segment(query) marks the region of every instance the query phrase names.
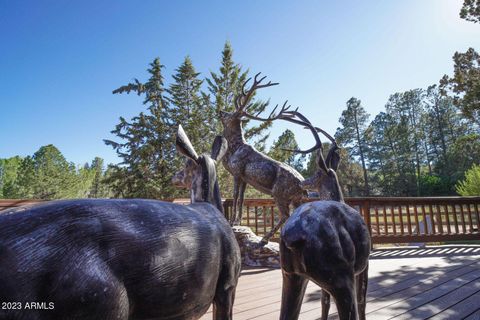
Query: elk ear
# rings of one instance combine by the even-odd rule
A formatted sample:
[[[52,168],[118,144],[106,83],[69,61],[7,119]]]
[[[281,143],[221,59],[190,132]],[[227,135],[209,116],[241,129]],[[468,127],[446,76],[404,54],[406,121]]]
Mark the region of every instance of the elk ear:
[[[335,146],[333,146],[329,151],[328,156],[327,154],[326,164],[329,168],[335,171],[337,171],[340,160],[340,156],[338,152],[339,150],[339,148]]]
[[[216,161],[218,161],[222,159],[225,154],[227,150],[228,146],[227,140],[222,136],[216,136],[212,145],[212,147],[211,158]]]
[[[198,161],[198,156],[191,143],[182,126],[180,125],[179,125],[177,133],[176,142],[176,147],[177,151],[196,162]]]

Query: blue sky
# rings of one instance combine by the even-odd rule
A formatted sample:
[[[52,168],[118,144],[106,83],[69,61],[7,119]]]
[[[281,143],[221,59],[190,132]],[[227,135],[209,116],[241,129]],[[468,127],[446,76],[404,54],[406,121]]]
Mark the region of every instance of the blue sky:
[[[16,1],[0,0],[0,157],[32,154],[42,145],[55,144],[69,160],[79,164],[100,156],[108,162],[118,162],[116,155],[101,139],[113,137],[109,133],[122,115],[128,119],[143,110],[141,99],[134,95],[113,95],[111,91],[136,77],[144,81],[148,63],[158,56],[164,65],[168,85],[170,76],[186,55],[190,55],[198,71],[204,75],[217,70],[224,42],[229,39],[235,51],[234,59],[255,73],[260,71],[281,85],[261,92],[260,97],[271,98],[272,103],[281,103],[287,99],[319,126],[333,133],[338,125],[338,119],[348,99],[353,96],[359,98],[368,112],[373,116],[382,110],[390,94],[437,83],[444,74],[451,74],[453,66],[451,57],[455,51],[465,51],[469,46],[480,50],[480,25],[462,20],[457,16],[463,0],[321,1],[251,0],[241,1]],[[302,147],[313,143],[307,131],[293,128]],[[289,124],[275,123],[271,136],[278,136]]]

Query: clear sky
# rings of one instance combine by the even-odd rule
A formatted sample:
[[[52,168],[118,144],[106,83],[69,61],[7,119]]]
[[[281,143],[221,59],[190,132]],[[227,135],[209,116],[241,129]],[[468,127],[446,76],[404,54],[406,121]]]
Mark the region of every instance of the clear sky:
[[[113,95],[111,91],[136,77],[145,81],[147,65],[157,56],[164,65],[168,85],[170,76],[186,55],[190,55],[198,71],[205,75],[218,69],[221,51],[227,39],[233,44],[235,60],[255,73],[261,71],[271,79],[281,83],[277,87],[264,90],[260,96],[278,104],[287,99],[316,124],[333,133],[338,125],[338,119],[348,99],[353,96],[359,98],[368,112],[373,116],[382,110],[390,94],[436,83],[443,75],[452,73],[453,65],[451,57],[455,51],[465,51],[469,46],[480,50],[480,25],[462,20],[457,16],[463,0],[318,1],[256,0],[228,1],[96,1],[0,0],[0,157],[32,154],[42,145],[55,144],[69,160],[79,164],[100,156],[108,162],[118,162],[116,155],[101,139],[113,137],[109,134],[121,116],[129,118],[144,110],[140,98],[134,95]],[[293,128],[302,147],[313,142],[308,132]],[[289,124],[275,122],[272,137],[278,136]]]

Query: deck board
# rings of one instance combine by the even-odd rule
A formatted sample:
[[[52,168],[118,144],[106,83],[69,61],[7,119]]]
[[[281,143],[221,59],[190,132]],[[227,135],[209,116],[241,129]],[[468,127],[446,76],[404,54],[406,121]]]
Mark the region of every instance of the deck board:
[[[367,300],[367,319],[425,319],[433,316],[434,319],[473,319],[480,320],[480,246],[459,246],[428,247],[424,249],[404,248],[375,250],[371,256],[369,274],[369,284]],[[274,320],[279,318],[282,280],[281,271],[277,269],[245,268],[239,281],[234,308],[234,319],[239,320],[255,319],[264,320]],[[310,282],[307,287],[300,315],[301,320],[319,319],[321,312],[320,299],[321,293],[320,288]],[[338,319],[335,304],[331,304],[329,319]],[[201,320],[212,319],[212,314],[210,310]]]

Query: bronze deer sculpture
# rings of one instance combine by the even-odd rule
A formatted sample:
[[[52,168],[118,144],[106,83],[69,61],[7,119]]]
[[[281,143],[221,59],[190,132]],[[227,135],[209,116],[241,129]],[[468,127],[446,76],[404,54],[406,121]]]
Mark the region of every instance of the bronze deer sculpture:
[[[327,320],[330,303],[330,293],[334,297],[341,320],[347,320],[365,319],[366,295],[368,280],[368,259],[370,252],[370,237],[368,229],[360,214],[345,203],[336,172],[340,158],[337,152],[338,147],[334,139],[328,135],[327,136],[333,143],[325,161],[322,152],[322,147],[317,131],[325,132],[318,128],[313,127],[307,119],[300,114],[296,113],[302,119],[298,122],[303,124],[313,132],[316,140],[317,158],[318,169],[315,175],[305,180],[301,185],[306,189],[317,188],[320,196],[324,200],[306,203],[299,207],[295,211],[285,224],[281,234],[280,248],[282,273],[283,277],[281,320],[294,320],[298,319],[306,285],[310,279],[322,288],[322,320]]]
[[[225,140],[216,138],[211,155],[198,156],[180,126],[177,137],[177,149],[195,163],[192,193],[192,204],[187,206],[154,200],[134,199],[93,199],[53,201],[21,211],[12,211],[0,215],[0,301],[17,301],[17,310],[0,310],[0,319],[123,319],[150,319],[165,320],[198,319],[214,304],[213,318],[217,320],[231,320],[235,291],[240,271],[240,251],[235,237],[218,204],[219,194],[216,181],[215,164],[226,150]],[[33,310],[20,307],[31,301],[50,303],[50,310]]]
[[[220,111],[220,118],[224,128],[223,136],[228,140],[228,148],[222,162],[227,171],[234,177],[233,216],[231,220],[231,224],[240,224],[242,217],[242,210],[245,188],[248,183],[256,189],[273,197],[281,215],[280,220],[262,239],[261,243],[265,244],[283,224],[289,216],[289,207],[291,203],[296,208],[302,203],[302,199],[306,192],[300,187],[304,179],[301,174],[291,167],[275,160],[260,152],[246,142],[243,135],[242,122],[245,118],[262,121],[271,121],[279,119],[287,120],[292,117],[286,102],[277,114],[274,114],[278,106],[271,112],[268,118],[262,118],[257,115],[253,115],[248,112],[250,102],[255,90],[272,86],[279,84],[270,82],[261,84],[266,77],[259,78],[260,72],[254,78],[252,86],[246,92],[245,87],[250,80],[249,78],[243,85],[240,93],[235,99],[235,112]]]

